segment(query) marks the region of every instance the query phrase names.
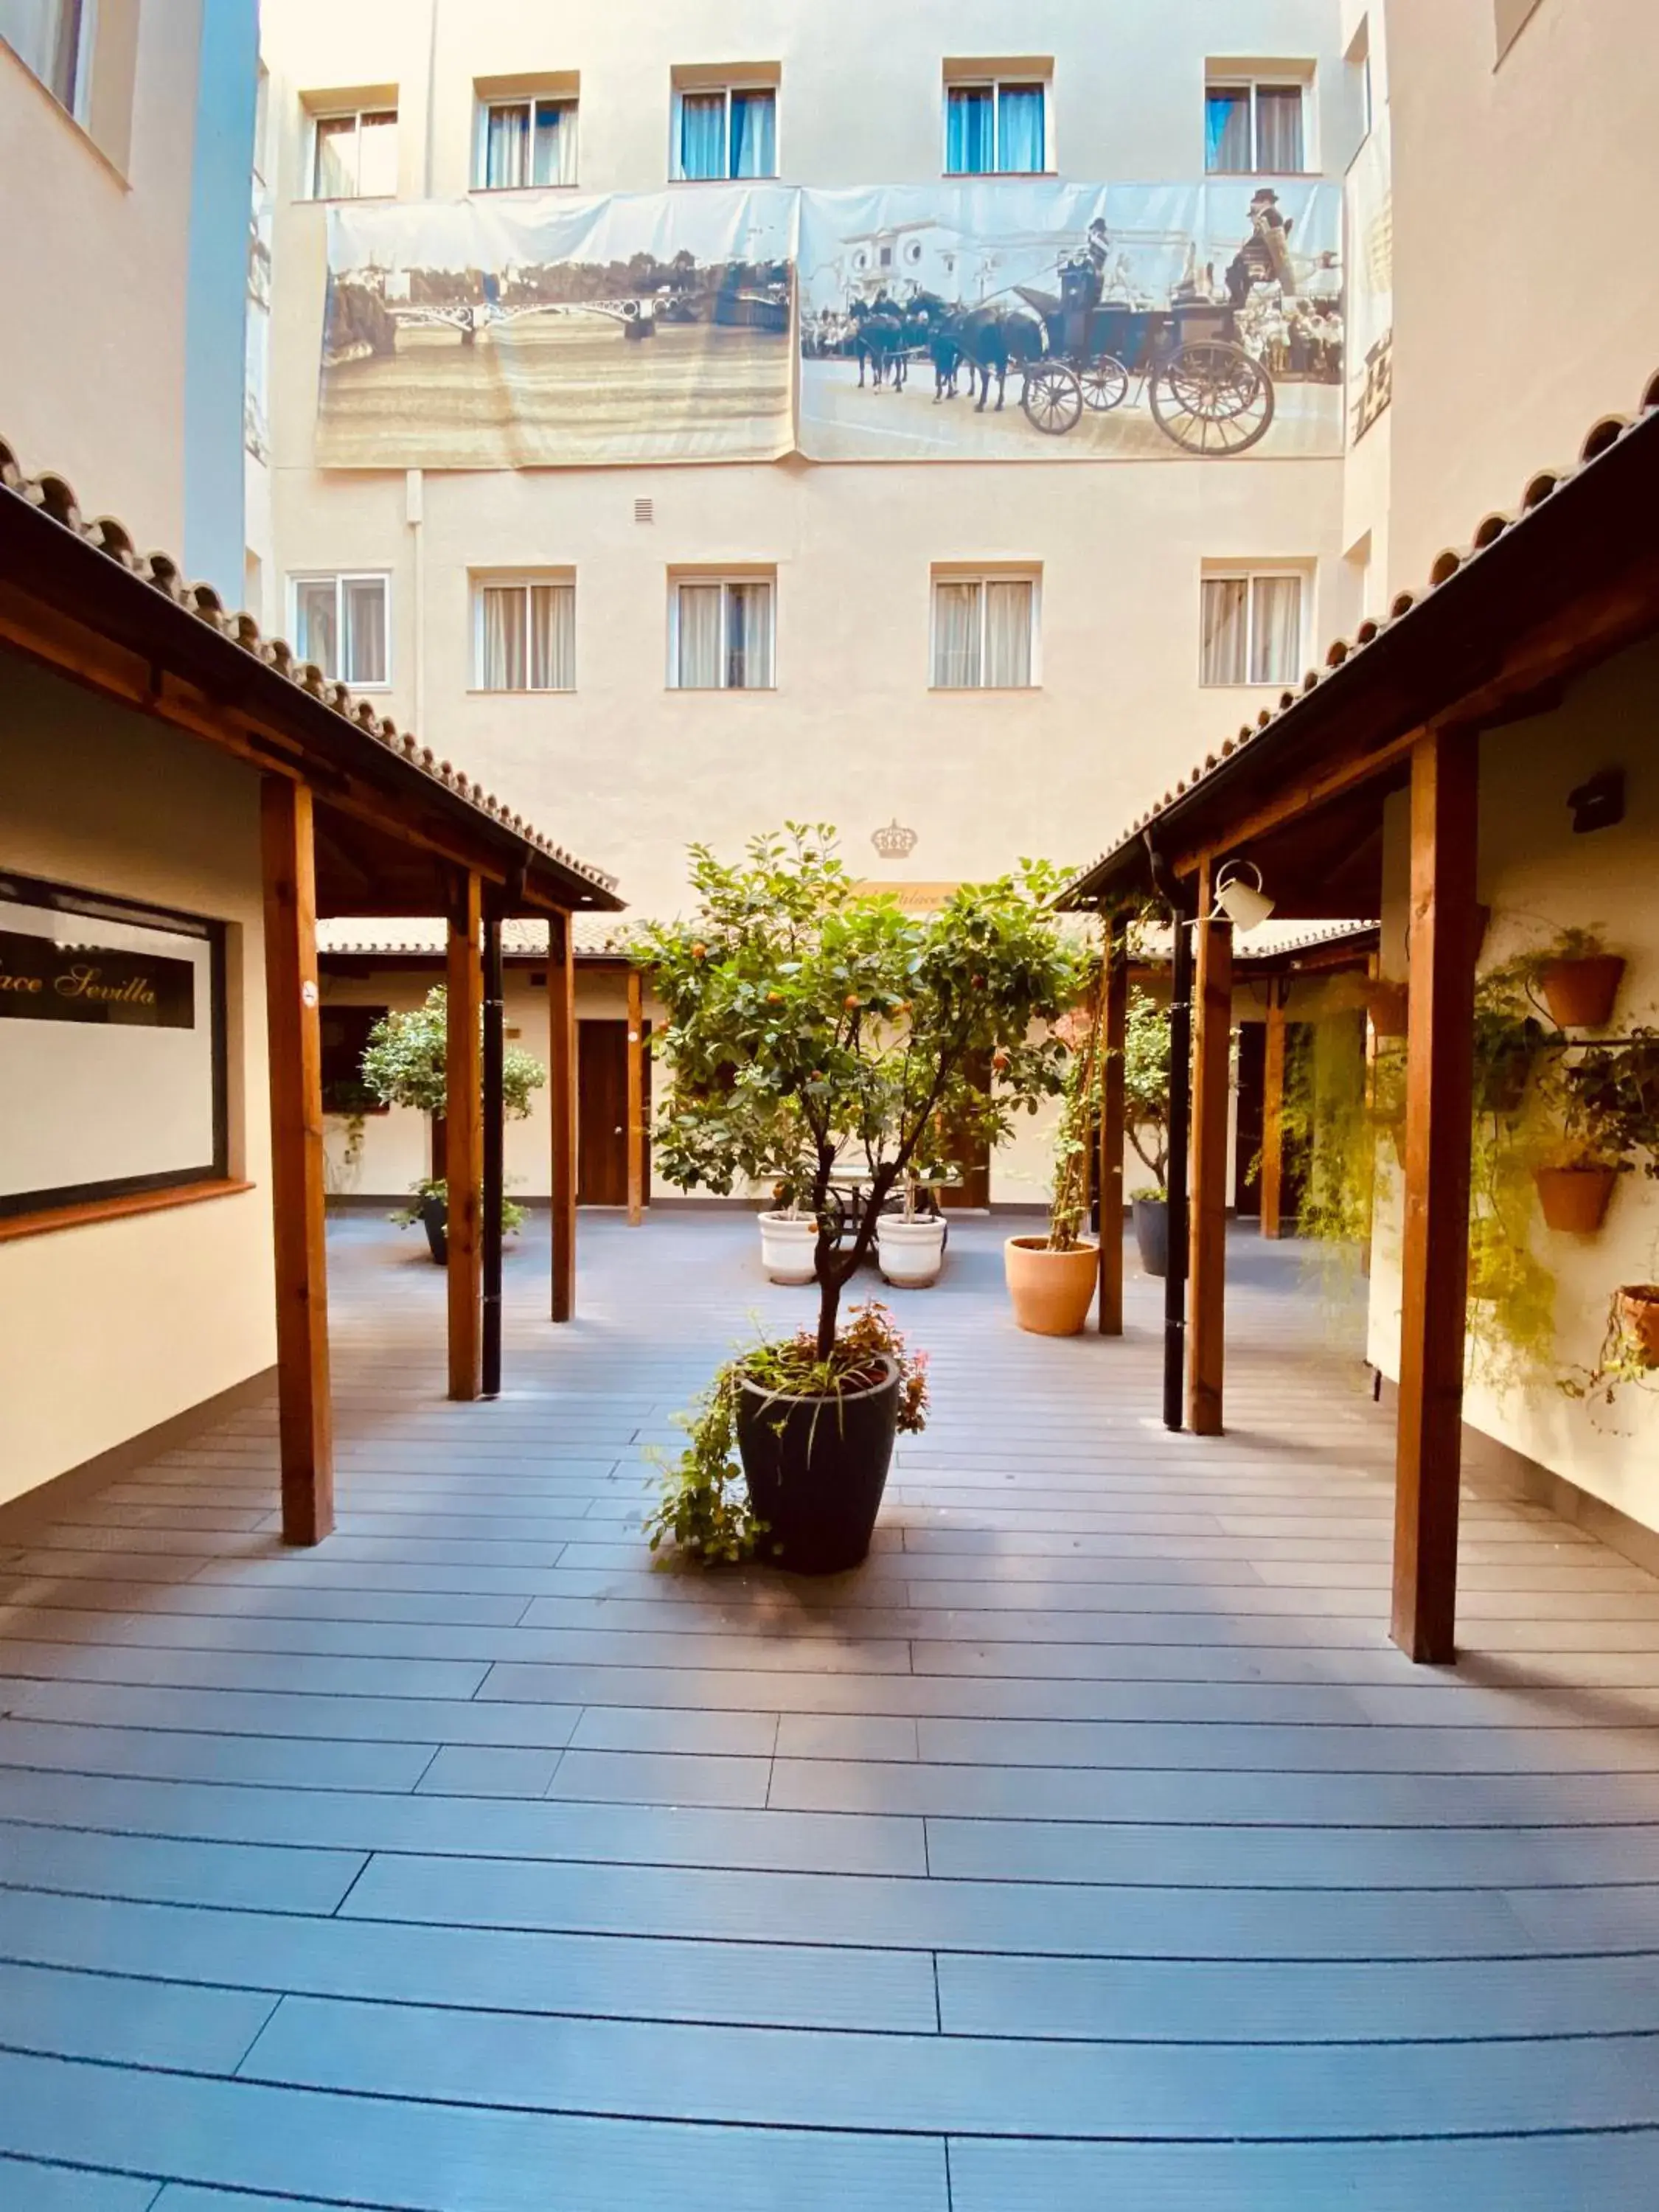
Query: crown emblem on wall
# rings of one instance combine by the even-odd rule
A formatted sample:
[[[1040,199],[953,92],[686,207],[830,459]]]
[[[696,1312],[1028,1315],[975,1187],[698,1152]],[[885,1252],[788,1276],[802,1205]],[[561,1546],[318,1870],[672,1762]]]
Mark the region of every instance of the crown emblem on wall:
[[[879,855],[884,859],[902,860],[908,857],[918,843],[918,833],[912,828],[899,823],[896,817],[890,823],[873,831],[871,842]]]

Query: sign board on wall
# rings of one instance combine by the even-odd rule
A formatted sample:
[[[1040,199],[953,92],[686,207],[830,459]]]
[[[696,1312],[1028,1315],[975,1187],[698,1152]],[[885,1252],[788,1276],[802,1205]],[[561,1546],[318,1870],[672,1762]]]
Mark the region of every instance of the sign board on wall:
[[[330,210],[329,276],[316,451],[321,466],[479,469],[777,459],[793,452],[825,460],[1176,459],[1340,453],[1343,441],[1342,188],[1317,179],[1210,179],[1182,185],[999,179],[821,193],[762,184],[578,200],[562,192],[498,207],[479,204],[348,204]]]
[[[0,1214],[15,1214],[219,1176],[226,1172],[222,927],[219,925],[35,879],[0,876]]]
[[[1349,363],[1348,390],[1351,442],[1357,444],[1388,407],[1391,398],[1393,317],[1393,221],[1389,133],[1385,121],[1370,133],[1350,172],[1348,208],[1352,287],[1349,311]]]

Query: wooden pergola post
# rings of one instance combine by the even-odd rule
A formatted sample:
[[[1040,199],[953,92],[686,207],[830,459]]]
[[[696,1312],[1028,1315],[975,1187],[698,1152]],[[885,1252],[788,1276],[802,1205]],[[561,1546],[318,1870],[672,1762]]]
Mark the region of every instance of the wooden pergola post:
[[[577,1048],[574,971],[574,933],[568,915],[550,917],[548,987],[550,1041],[551,1240],[551,1317],[555,1322],[569,1322],[574,1312],[575,1277],[577,1121]]]
[[[627,979],[626,1130],[627,1219],[629,1226],[641,1225],[643,1218],[645,1177],[646,1131],[644,1097],[644,1031],[642,978],[638,969],[630,966]]]
[[[1264,1238],[1279,1240],[1283,1235],[1284,1176],[1284,1109],[1286,1065],[1287,1025],[1285,985],[1274,978],[1268,982],[1269,998],[1266,1018],[1261,1151],[1260,1232]]]
[[[1099,1228],[1098,1329],[1100,1334],[1121,1336],[1123,1333],[1123,1167],[1126,1137],[1126,1087],[1125,1052],[1127,995],[1127,927],[1126,918],[1117,915],[1109,921],[1105,952],[1107,965],[1097,1179]]]
[[[501,915],[494,899],[487,902],[483,917],[482,1066],[481,1206],[480,1227],[482,1304],[481,1395],[488,1398],[499,1396],[501,1380],[503,1207],[505,1197],[504,1127],[505,1003]]]
[[[285,1543],[314,1546],[331,1532],[334,1523],[331,1413],[327,1320],[324,1167],[313,799],[308,787],[278,776],[266,776],[261,787],[261,831],[276,1324],[282,1531]]]
[[[1225,1262],[1232,1000],[1232,923],[1212,918],[1212,868],[1206,861],[1199,871],[1199,915],[1195,929],[1195,1061],[1194,1083],[1189,1273],[1190,1322],[1188,1373],[1188,1425],[1195,1434],[1214,1436],[1223,1433]]]
[[[1409,998],[1405,1145],[1405,1183],[1392,1626],[1393,1639],[1416,1662],[1446,1665],[1455,1658],[1458,1525],[1468,1261],[1479,795],[1479,732],[1426,732],[1412,750],[1410,793]]]
[[[458,896],[449,918],[447,965],[447,1109],[445,1116],[447,1243],[448,1395],[468,1401],[479,1396],[482,1380],[482,1067],[483,985],[480,937],[482,916],[481,883],[476,872],[468,871],[458,884]]]

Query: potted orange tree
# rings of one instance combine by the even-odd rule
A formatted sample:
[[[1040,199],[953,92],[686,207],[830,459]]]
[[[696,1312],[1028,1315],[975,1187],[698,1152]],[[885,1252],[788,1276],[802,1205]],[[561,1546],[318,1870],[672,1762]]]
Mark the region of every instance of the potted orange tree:
[[[855,1565],[867,1551],[897,1431],[921,1425],[926,1393],[918,1364],[881,1308],[867,1305],[842,1323],[842,1294],[872,1249],[884,1203],[910,1171],[940,1169],[940,1131],[996,1142],[1016,1112],[1061,1089],[1067,1052],[1048,1027],[1078,997],[1080,960],[1048,908],[1062,879],[1037,862],[989,884],[961,887],[933,916],[907,915],[890,896],[861,892],[836,855],[832,830],[793,824],[752,841],[736,866],[692,848],[693,917],[647,932],[638,951],[670,1018],[657,1046],[673,1081],[656,1130],[656,1160],[668,1181],[726,1194],[769,1158],[782,1109],[804,1133],[807,1182],[799,1201],[815,1224],[816,1324],[792,1339],[760,1345],[726,1364],[688,1420],[690,1444],[666,1476],[652,1538],[706,1559],[749,1556],[759,1543],[785,1566],[822,1573]],[[867,1192],[856,1218],[846,1218],[832,1195],[838,1160],[860,1163]],[[972,1077],[989,1060],[999,1079],[988,1093]]]

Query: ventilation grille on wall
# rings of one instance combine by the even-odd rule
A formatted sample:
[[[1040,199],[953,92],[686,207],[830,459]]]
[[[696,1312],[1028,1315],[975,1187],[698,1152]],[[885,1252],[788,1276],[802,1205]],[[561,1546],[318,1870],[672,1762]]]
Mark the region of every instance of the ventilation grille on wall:
[[[649,497],[639,497],[634,501],[634,518],[636,524],[652,524],[654,519],[653,499]]]

